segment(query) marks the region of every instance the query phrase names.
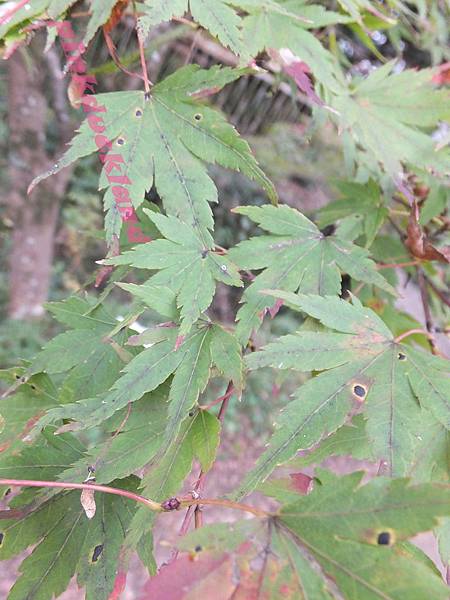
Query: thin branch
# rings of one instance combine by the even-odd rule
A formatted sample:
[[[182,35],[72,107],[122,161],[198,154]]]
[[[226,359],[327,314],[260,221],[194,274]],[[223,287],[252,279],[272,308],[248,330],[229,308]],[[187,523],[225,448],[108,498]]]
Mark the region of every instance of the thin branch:
[[[89,490],[107,493],[124,497],[146,505],[151,511],[161,512],[163,509],[161,504],[129,491],[117,488],[102,485],[85,483],[59,482],[32,480],[6,479],[0,479],[0,486],[35,487],[70,489]]]
[[[434,292],[443,303],[450,307],[450,298],[446,296],[444,292],[439,289],[434,283],[434,282],[425,275],[424,276],[425,280],[428,285]]]
[[[180,498],[180,508],[194,506],[201,504],[202,505],[218,506],[219,507],[232,509],[250,513],[259,518],[267,518],[273,515],[265,511],[249,505],[222,499],[216,499],[200,498],[196,499],[190,498]]]
[[[377,269],[379,270],[393,268],[401,268],[413,266],[416,266],[420,264],[420,262],[416,260],[412,261],[408,261],[399,263],[383,263],[377,264]]]
[[[173,498],[162,503],[159,503],[127,490],[102,485],[86,483],[58,482],[35,480],[6,479],[0,478],[0,486],[6,486],[48,488],[66,489],[89,490],[96,492],[102,492],[127,498],[144,505],[154,512],[171,512],[185,507],[196,506],[200,504],[216,506],[233,509],[250,513],[261,518],[271,517],[270,513],[248,505],[226,500],[218,499],[186,498]],[[176,507],[175,509],[164,507],[173,500]]]
[[[394,343],[398,343],[404,339],[412,335],[419,334],[424,335],[429,339],[433,337],[431,333],[423,329],[417,328],[415,328],[407,331],[401,334],[394,339]]]
[[[429,334],[428,338],[431,351],[435,355],[439,353],[433,334],[434,328],[429,301],[427,286],[422,268],[417,267],[417,275],[421,298],[424,312],[426,329]]]
[[[140,59],[142,71],[142,76],[144,83],[144,87],[146,96],[148,96],[150,92],[150,87],[153,85],[149,78],[148,73],[144,46],[143,41],[139,33],[137,34],[139,49]]]
[[[196,529],[201,521],[201,506],[197,505],[194,510],[193,506],[191,506],[187,510],[180,529],[179,536],[181,537],[185,535],[189,529],[194,514]],[[217,418],[222,422],[230,399],[235,390],[233,383],[230,381],[224,394],[208,405],[201,408],[206,410],[222,401],[222,405]],[[207,474],[200,470],[199,476],[192,492],[193,499],[200,498],[202,490],[203,491]],[[175,549],[172,554],[169,560],[169,564],[177,558],[179,550]]]

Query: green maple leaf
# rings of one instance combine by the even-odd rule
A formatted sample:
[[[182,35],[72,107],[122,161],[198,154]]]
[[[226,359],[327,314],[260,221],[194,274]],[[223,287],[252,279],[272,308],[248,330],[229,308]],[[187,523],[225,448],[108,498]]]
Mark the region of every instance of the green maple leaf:
[[[0,38],[4,37],[9,31],[15,27],[23,28],[33,20],[38,18],[45,19],[59,19],[77,0],[33,0],[33,2],[28,3],[15,12],[8,22],[0,26]],[[87,46],[92,39],[99,28],[107,22],[115,5],[117,4],[118,0],[91,0],[91,16],[89,20],[83,42]]]
[[[240,498],[269,475],[275,467],[294,456],[299,449],[307,449],[343,425],[349,415],[357,409],[363,411],[367,418],[367,433],[373,454],[383,461],[387,472],[393,476],[403,476],[409,472],[420,448],[424,449],[429,440],[420,435],[422,422],[431,419],[450,429],[450,394],[449,363],[404,344],[397,343],[389,329],[373,311],[365,308],[353,297],[353,305],[334,297],[302,296],[284,292],[273,292],[290,306],[315,318],[332,331],[307,332],[303,331],[282,337],[262,350],[247,357],[247,363],[251,370],[265,366],[302,371],[325,371],[301,386],[280,416],[276,430],[269,442],[267,450],[263,453],[236,493]]]
[[[211,304],[215,291],[216,281],[235,286],[243,286],[237,269],[226,257],[216,254],[213,250],[213,243],[205,247],[204,242],[192,228],[174,217],[162,215],[146,210],[148,216],[158,228],[165,238],[142,244],[116,258],[108,259],[107,264],[121,265],[125,264],[140,268],[145,268],[160,271],[148,281],[151,285],[168,287],[175,292],[181,323],[179,335],[185,336],[200,316]]]
[[[319,5],[308,6],[302,2],[293,2],[283,3],[272,0],[240,0],[239,5],[249,14],[243,20],[243,39],[245,48],[251,56],[255,56],[262,51],[274,48],[278,50],[288,48],[302,61],[306,63],[312,70],[316,79],[326,88],[336,93],[345,89],[345,82],[336,66],[333,55],[325,49],[309,28],[320,27],[335,23],[344,23],[350,21],[349,17],[333,12],[326,11]]]
[[[140,91],[114,92],[95,96],[98,104],[104,107],[105,112],[99,113],[103,120],[102,136],[113,142],[111,149],[105,158],[105,166],[100,179],[100,188],[106,188],[104,203],[108,213],[106,220],[108,237],[119,233],[122,221],[112,190],[118,187],[106,177],[128,177],[129,183],[125,185],[134,208],[143,202],[145,193],[155,185],[167,212],[177,217],[195,230],[206,248],[213,242],[210,232],[214,225],[209,202],[217,202],[217,191],[203,161],[217,164],[240,171],[261,184],[272,200],[276,201],[276,191],[260,169],[247,144],[219,112],[195,101],[195,94],[209,88],[219,89],[242,75],[243,71],[216,67],[207,70],[191,65],[180,69],[153,87],[149,96]],[[32,185],[67,166],[79,158],[97,152],[94,133],[86,120],[81,126],[69,149],[51,170],[37,178]]]
[[[8,600],[24,600],[29,597],[35,600],[49,600],[61,594],[68,586],[73,575],[77,574],[78,584],[86,588],[86,599],[91,600],[108,599],[112,591],[118,564],[120,550],[124,540],[124,532],[132,518],[136,506],[129,500],[108,494],[95,494],[96,514],[92,520],[88,519],[80,502],[80,491],[61,493],[42,503],[32,512],[14,520],[2,520],[0,528],[3,535],[0,550],[0,560],[5,560],[22,552],[31,546],[35,546],[32,552],[21,564],[20,574],[8,596]],[[137,486],[137,478],[131,478],[127,480],[117,481],[113,485],[135,491]]]
[[[116,434],[90,447],[79,460],[70,461],[69,465],[60,473],[59,478],[64,481],[76,482],[84,479],[86,475],[86,465],[94,465],[96,482],[101,484],[108,483],[117,478],[122,478],[134,473],[146,465],[156,455],[164,439],[164,432],[167,416],[167,407],[168,389],[167,385],[162,385],[153,392],[145,395],[128,409],[118,412],[103,424],[104,431]]]
[[[436,143],[427,132],[432,131],[441,121],[450,118],[450,96],[447,90],[434,90],[431,82],[433,73],[430,69],[414,70],[407,70],[397,74],[391,74],[394,64],[391,62],[375,70],[364,80],[358,83],[349,91],[334,98],[330,103],[339,112],[339,125],[351,133],[350,140],[354,147],[361,146],[367,154],[361,154],[359,159],[366,160],[373,171],[378,169],[378,164],[382,165],[388,174],[398,177],[402,171],[402,165],[406,165],[446,172],[450,167],[450,154],[446,147],[436,152]]]
[[[280,521],[294,535],[297,542],[311,552],[326,574],[333,579],[344,596],[350,600],[380,598],[394,599],[431,597],[445,598],[447,593],[442,587],[442,581],[437,574],[422,562],[415,561],[413,553],[408,556],[408,546],[400,543],[419,532],[431,529],[437,522],[436,517],[447,515],[450,488],[430,484],[410,486],[406,480],[389,480],[378,478],[359,488],[363,473],[356,473],[340,478],[322,471],[319,476],[322,482],[311,494],[283,507],[280,513]]]
[[[148,469],[141,483],[141,494],[156,501],[161,502],[178,493],[184,480],[191,471],[194,458],[199,461],[202,470],[205,474],[214,463],[220,440],[220,423],[216,417],[206,411],[201,410],[192,412],[192,415],[181,424],[181,428],[177,436],[172,439],[162,455],[158,453]],[[146,533],[151,530],[155,519],[155,513],[149,515],[149,510],[138,508],[129,529],[126,544],[127,548],[135,548]]]
[[[237,4],[230,0],[145,0],[143,7],[144,11],[138,20],[138,30],[141,36],[146,38],[151,28],[163,22],[169,21],[174,17],[181,17],[189,10],[194,20],[206,29],[224,45],[237,54],[242,53],[242,43],[239,28],[241,20],[231,5]]]
[[[73,419],[81,423],[86,427],[97,425],[128,405],[140,399],[143,395],[156,389],[172,375],[168,397],[168,411],[164,436],[163,452],[176,437],[183,421],[190,418],[191,411],[209,381],[212,367],[215,363],[219,371],[227,380],[235,380],[235,387],[239,390],[242,384],[242,366],[238,343],[233,336],[218,325],[200,321],[185,339],[180,347],[176,348],[176,341],[179,334],[177,329],[167,328],[154,343],[131,360],[123,369],[123,374],[114,384],[109,392],[95,398],[88,398],[50,410],[37,424],[35,430],[61,419]],[[228,362],[217,358],[217,344],[222,344],[225,336],[228,341],[228,357],[233,359]]]
[[[60,401],[66,403],[107,391],[117,378],[124,363],[110,342],[105,339],[118,323],[102,306],[95,306],[89,301],[74,296],[61,302],[48,303],[46,307],[54,316],[59,321],[72,329],[56,336],[46,344],[29,369],[31,373],[44,372],[50,374],[68,372],[59,390]],[[119,344],[124,342],[128,334],[121,331],[116,338]]]
[[[22,448],[27,441],[27,437],[37,420],[43,416],[47,410],[59,404],[57,389],[51,379],[45,374],[36,374],[29,378],[25,378],[26,370],[16,368],[9,371],[0,371],[0,378],[12,387],[20,383],[15,392],[0,400],[0,456],[12,455]],[[24,384],[20,378],[27,379]]]
[[[334,224],[339,220],[359,215],[362,222],[363,229],[366,240],[365,247],[371,246],[380,228],[388,216],[388,209],[385,205],[378,185],[371,179],[367,184],[363,185],[358,183],[350,182],[338,182],[337,187],[342,197],[336,201],[328,204],[318,212],[318,226],[321,228]]]
[[[394,292],[384,278],[377,273],[374,262],[369,259],[367,251],[340,237],[338,230],[334,235],[326,236],[308,219],[298,211],[286,206],[268,207],[239,207],[234,211],[251,218],[271,234],[252,238],[242,242],[230,250],[229,256],[241,269],[264,269],[244,292],[243,299],[245,303],[236,316],[239,321],[236,332],[238,337],[243,343],[247,341],[252,331],[258,327],[267,309],[273,306],[274,299],[264,295],[260,292],[267,288],[325,295],[339,294],[341,290],[341,271],[349,274],[354,279],[375,285],[389,292]]]
[[[185,536],[178,545],[181,550],[195,554],[198,561],[222,558],[219,571],[224,572],[224,561],[228,561],[237,580],[247,595],[259,593],[269,600],[276,600],[281,597],[306,598],[325,600],[344,598],[351,600],[401,600],[405,598],[417,600],[428,597],[446,599],[448,591],[439,573],[425,556],[407,541],[413,535],[433,528],[441,517],[449,514],[450,487],[430,484],[410,486],[406,480],[392,480],[377,478],[362,486],[363,473],[355,473],[342,477],[323,471],[318,471],[313,491],[308,496],[290,495],[291,501],[284,503],[278,513],[267,521],[240,521],[229,524],[208,525]],[[180,599],[189,598],[194,593],[190,580],[186,587],[186,595],[180,591]]]

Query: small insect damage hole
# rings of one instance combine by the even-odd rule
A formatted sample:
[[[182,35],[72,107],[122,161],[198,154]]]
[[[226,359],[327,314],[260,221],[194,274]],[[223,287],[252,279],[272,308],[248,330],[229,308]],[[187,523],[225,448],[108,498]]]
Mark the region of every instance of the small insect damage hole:
[[[377,544],[380,545],[390,545],[391,543],[391,535],[389,532],[385,531],[384,532],[380,532],[377,537]]]
[[[194,411],[190,410],[192,411],[189,411],[188,415],[189,417],[193,417],[194,415]]]
[[[197,553],[202,551],[202,546],[200,545],[196,545],[194,549]]]
[[[406,355],[400,352],[399,352],[397,356],[398,360],[403,361],[407,360],[407,359]]]
[[[201,253],[201,258],[204,259],[207,257],[208,253],[208,249],[203,249]]]
[[[143,111],[140,109],[136,109],[135,111],[135,115],[138,119],[139,118],[143,116]]]
[[[93,552],[91,562],[97,562],[97,561],[102,553],[104,548],[103,544],[100,544],[95,547]]]
[[[331,224],[327,226],[320,230],[323,235],[323,236],[328,237],[334,234],[336,227],[334,224]]]
[[[353,386],[353,392],[355,396],[359,399],[359,398],[364,399],[367,393],[367,390],[365,386],[358,384],[357,384]]]
[[[120,146],[121,146],[125,144],[125,139],[123,137],[119,137],[118,139],[117,137],[116,144]]]
[[[2,533],[0,533],[0,547],[2,546],[4,538],[4,534]]]
[[[201,121],[203,119],[203,115],[199,113],[197,113],[194,115],[194,119],[197,121]]]

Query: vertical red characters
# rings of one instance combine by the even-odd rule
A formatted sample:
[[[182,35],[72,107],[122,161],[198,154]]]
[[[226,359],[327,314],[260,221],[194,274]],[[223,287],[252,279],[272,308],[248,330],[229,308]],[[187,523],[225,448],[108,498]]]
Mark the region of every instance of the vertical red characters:
[[[86,48],[82,42],[77,41],[70,21],[52,23],[56,27],[61,40],[61,44],[67,60],[67,67],[72,76],[71,88],[87,116],[87,121],[95,136],[94,140],[99,152],[99,156],[109,183],[113,184],[111,188],[119,212],[123,221],[128,223],[127,234],[129,243],[137,243],[151,241],[150,237],[144,235],[140,226],[130,198],[127,186],[131,185],[131,180],[122,171],[126,165],[122,155],[112,152],[112,142],[104,135],[105,127],[102,113],[106,113],[106,108],[98,104],[94,94],[95,90],[94,86],[97,82],[95,77],[86,73],[87,66],[82,56]]]

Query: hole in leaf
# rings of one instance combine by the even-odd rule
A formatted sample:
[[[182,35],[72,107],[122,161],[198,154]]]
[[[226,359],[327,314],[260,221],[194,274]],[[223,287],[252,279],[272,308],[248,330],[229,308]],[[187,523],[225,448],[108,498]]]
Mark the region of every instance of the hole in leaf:
[[[197,112],[194,116],[194,118],[197,122],[198,121],[202,120],[203,116],[202,114],[198,113]]]
[[[391,534],[388,532],[381,532],[378,534],[377,541],[378,545],[390,545],[391,541]]]
[[[34,384],[30,384],[31,389],[33,390],[37,390],[36,386]]]
[[[17,374],[16,373],[15,378],[18,380],[22,379],[21,378],[21,376]]]
[[[142,117],[143,113],[141,109],[136,109],[135,114],[135,116],[139,118]]]
[[[202,250],[201,254],[201,258],[204,259],[207,257],[208,253],[208,249],[203,249],[205,250]]]
[[[92,562],[96,562],[102,553],[103,549],[103,544],[99,544],[101,545],[97,545],[94,549],[92,557]]]
[[[365,387],[361,385],[358,384],[353,387],[353,391],[355,395],[359,398],[364,398],[366,395],[367,391]]]
[[[4,534],[2,533],[0,533],[0,546],[2,545],[4,537]]]
[[[119,137],[116,142],[118,146],[119,144],[120,146],[125,144],[125,142],[124,138],[120,137]]]
[[[322,234],[326,237],[333,235],[336,229],[336,226],[333,224],[331,224],[327,226],[320,230]]]
[[[202,547],[201,545],[197,545],[194,550],[196,551],[194,552],[198,552],[202,551]]]
[[[406,355],[400,352],[398,354],[398,360],[404,361],[408,359],[407,358]]]
[[[193,417],[194,415],[194,411],[189,411],[188,415],[189,417]]]

